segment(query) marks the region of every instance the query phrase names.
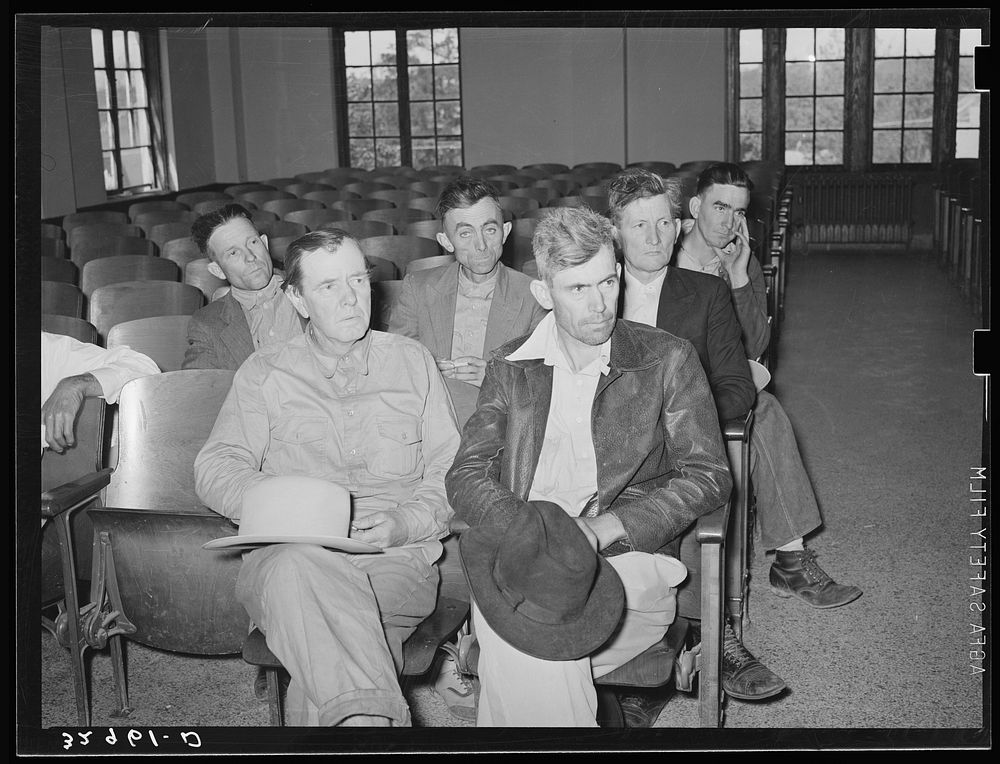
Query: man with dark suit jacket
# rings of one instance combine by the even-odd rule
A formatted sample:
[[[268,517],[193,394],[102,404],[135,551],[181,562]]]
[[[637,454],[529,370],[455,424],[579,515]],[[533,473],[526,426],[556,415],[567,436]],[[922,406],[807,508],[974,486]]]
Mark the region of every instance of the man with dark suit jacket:
[[[231,204],[201,216],[192,225],[192,238],[210,261],[208,269],[215,277],[227,279],[231,287],[228,293],[195,312],[189,324],[188,341],[182,368],[210,368],[236,370],[256,350],[265,345],[283,342],[302,333],[304,323],[281,288],[282,278],[274,273],[265,235],[258,232],[248,211],[239,204]]]
[[[624,260],[622,317],[656,326],[691,341],[697,349],[714,393],[721,420],[742,417],[753,407],[755,415],[751,438],[751,478],[757,498],[758,518],[765,548],[777,550],[770,577],[772,590],[782,596],[796,596],[818,609],[845,605],[861,595],[859,587],[837,584],[813,561],[811,552],[782,551],[785,546],[802,545],[802,537],[820,526],[823,522],[788,419],[774,395],[760,390],[756,398],[740,327],[727,284],[720,277],[668,266],[679,229],[680,193],[676,185],[646,170],[627,169],[609,181],[610,212]],[[784,682],[758,662],[738,641],[727,624],[722,681],[728,694],[745,701],[770,697],[784,689]]]

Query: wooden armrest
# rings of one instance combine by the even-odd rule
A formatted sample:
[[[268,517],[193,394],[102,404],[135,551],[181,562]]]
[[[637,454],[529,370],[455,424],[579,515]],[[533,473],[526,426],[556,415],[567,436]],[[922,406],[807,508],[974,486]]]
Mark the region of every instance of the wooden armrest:
[[[725,539],[729,516],[730,502],[728,501],[716,510],[699,518],[696,525],[696,539],[699,544],[722,544]]]
[[[98,494],[103,488],[109,484],[113,469],[109,467],[54,488],[41,494],[41,512],[43,517],[50,518],[56,517],[62,513],[75,507],[87,499]]]
[[[723,423],[723,433],[725,441],[743,441],[748,442],[753,419],[753,410],[751,409],[744,418],[736,418],[728,420]]]

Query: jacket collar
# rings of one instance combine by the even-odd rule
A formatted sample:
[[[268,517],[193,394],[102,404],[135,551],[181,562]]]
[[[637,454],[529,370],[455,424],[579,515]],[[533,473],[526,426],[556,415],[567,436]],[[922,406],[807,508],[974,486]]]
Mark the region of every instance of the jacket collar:
[[[606,377],[602,377],[599,389],[603,388],[609,381],[623,372],[632,372],[648,368],[656,363],[646,351],[647,347],[636,330],[636,325],[623,319],[618,319],[612,332],[609,365],[611,371]],[[522,346],[531,334],[516,345],[505,349],[503,360],[514,365],[527,369],[531,369],[545,366],[543,358],[535,358],[519,360],[508,360],[507,356]]]

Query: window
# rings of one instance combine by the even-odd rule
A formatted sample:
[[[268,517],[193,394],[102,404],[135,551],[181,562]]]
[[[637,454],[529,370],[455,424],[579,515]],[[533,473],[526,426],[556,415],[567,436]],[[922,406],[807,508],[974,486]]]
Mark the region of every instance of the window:
[[[761,29],[740,30],[739,46],[739,161],[758,160],[762,158],[763,110],[763,91],[762,84],[763,62],[763,37]]]
[[[872,160],[874,164],[931,163],[934,105],[934,80],[935,29],[875,29],[874,44],[873,126]]]
[[[829,28],[791,28],[786,31],[785,66],[785,161],[787,165],[844,164],[844,106],[845,34],[843,29]]]
[[[463,164],[458,34],[457,28],[441,29],[357,31],[344,33],[348,144],[348,161],[351,166],[372,169],[383,166],[404,165],[420,168],[440,164]]]
[[[145,56],[139,32],[131,30],[92,29],[92,47],[106,191],[119,194],[149,191],[160,187],[160,174],[153,146],[153,127]]]
[[[982,30],[974,29],[964,29],[960,31],[959,48],[959,64],[957,114],[956,145],[955,154],[956,158],[979,158],[979,130],[980,94],[974,91],[974,48],[981,44]]]

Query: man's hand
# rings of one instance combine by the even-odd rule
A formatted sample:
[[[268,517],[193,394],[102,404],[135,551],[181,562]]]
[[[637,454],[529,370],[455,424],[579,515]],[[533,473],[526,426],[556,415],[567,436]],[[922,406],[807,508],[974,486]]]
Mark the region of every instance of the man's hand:
[[[483,381],[487,364],[484,359],[472,356],[464,356],[454,359],[438,359],[436,364],[444,377],[456,379],[480,387]]]
[[[736,238],[723,248],[712,247],[720,258],[730,277],[731,287],[735,289],[750,283],[747,268],[751,252],[747,222],[745,216],[739,218]]]
[[[99,382],[91,374],[87,373],[64,378],[60,381],[50,396],[42,405],[41,416],[46,432],[45,436],[48,447],[59,454],[75,444],[74,424],[85,397],[89,394],[101,394]]]
[[[351,524],[350,537],[376,546],[382,549],[404,545],[407,540],[406,530],[395,513],[379,510],[368,510],[360,509],[355,511]]]
[[[603,549],[626,536],[624,528],[620,520],[616,515],[606,512],[594,517],[579,517],[575,518],[578,524],[596,551]]]
[[[597,536],[592,529],[588,518],[578,517],[575,520],[578,526],[587,538],[587,539],[596,554],[599,550],[599,541]]]

